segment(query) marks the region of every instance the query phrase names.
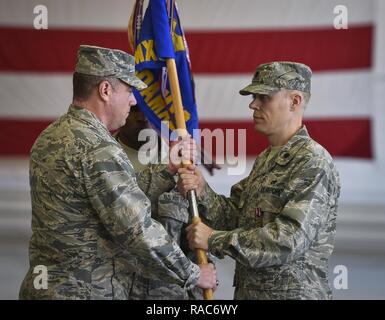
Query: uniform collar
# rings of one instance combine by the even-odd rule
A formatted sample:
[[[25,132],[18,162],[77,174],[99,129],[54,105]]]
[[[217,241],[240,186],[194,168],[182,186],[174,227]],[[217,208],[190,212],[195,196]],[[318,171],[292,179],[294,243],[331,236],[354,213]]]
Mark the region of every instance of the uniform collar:
[[[268,154],[270,151],[270,147],[266,149],[259,155],[258,159],[266,159],[264,160],[260,160],[256,167],[254,171],[255,177],[258,177],[267,173],[271,171],[276,165],[276,164],[284,166],[290,162],[296,154],[310,138],[307,131],[306,127],[302,126],[290,139],[273,158],[269,159],[266,164]]]
[[[87,123],[93,127],[99,130],[106,131],[109,133],[109,131],[103,122],[92,112],[82,107],[77,105],[71,104],[69,107],[68,114],[78,119]]]
[[[296,154],[310,138],[310,137],[307,130],[305,126],[302,126],[294,135],[282,148],[278,154],[277,158],[276,158],[275,162],[280,165],[285,165],[291,161]]]

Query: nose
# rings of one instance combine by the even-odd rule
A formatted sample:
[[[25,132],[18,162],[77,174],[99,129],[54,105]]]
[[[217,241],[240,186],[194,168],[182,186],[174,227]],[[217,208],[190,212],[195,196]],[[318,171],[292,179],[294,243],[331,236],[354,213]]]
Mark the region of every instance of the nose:
[[[130,106],[133,106],[137,104],[137,101],[133,93],[131,95]]]
[[[252,110],[259,110],[261,107],[261,101],[257,98],[256,98],[249,104],[249,108]]]

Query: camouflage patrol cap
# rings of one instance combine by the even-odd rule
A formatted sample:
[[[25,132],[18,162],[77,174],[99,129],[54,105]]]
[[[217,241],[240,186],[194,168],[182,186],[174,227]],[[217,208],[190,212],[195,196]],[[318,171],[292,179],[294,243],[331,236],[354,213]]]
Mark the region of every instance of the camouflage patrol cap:
[[[135,61],[134,57],[123,51],[119,50],[87,45],[81,45],[78,50],[75,71],[78,73],[97,76],[118,78],[127,84],[139,90],[142,90],[148,86],[135,75]]]
[[[272,94],[282,89],[295,90],[310,93],[311,87],[311,78],[312,72],[310,68],[304,64],[293,62],[269,62],[258,66],[253,77],[251,85],[250,84],[238,92],[242,95],[259,94]]]

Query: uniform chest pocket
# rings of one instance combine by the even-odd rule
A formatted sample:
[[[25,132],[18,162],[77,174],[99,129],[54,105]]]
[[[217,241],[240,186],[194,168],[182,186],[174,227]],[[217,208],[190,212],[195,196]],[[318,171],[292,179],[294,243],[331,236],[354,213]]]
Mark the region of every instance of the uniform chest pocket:
[[[262,219],[261,212],[257,204],[257,199],[254,198],[244,202],[244,204],[241,210],[242,213],[239,219],[239,227],[241,227],[247,230],[247,229],[251,229],[257,227],[261,227],[262,225]]]
[[[264,226],[269,223],[274,221],[284,208],[286,201],[284,190],[277,188],[263,188],[259,195],[259,201],[258,201],[261,212],[262,226]]]

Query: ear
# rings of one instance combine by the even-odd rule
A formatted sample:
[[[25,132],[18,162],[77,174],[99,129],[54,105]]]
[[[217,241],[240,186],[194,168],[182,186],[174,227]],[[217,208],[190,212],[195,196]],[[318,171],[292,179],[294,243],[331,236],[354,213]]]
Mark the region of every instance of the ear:
[[[299,92],[295,91],[291,93],[290,98],[291,103],[290,107],[290,111],[294,111],[299,109],[302,103],[303,99],[302,95]]]
[[[104,80],[99,84],[98,88],[98,92],[101,99],[106,102],[109,100],[112,92],[112,88],[111,84],[108,81]]]

